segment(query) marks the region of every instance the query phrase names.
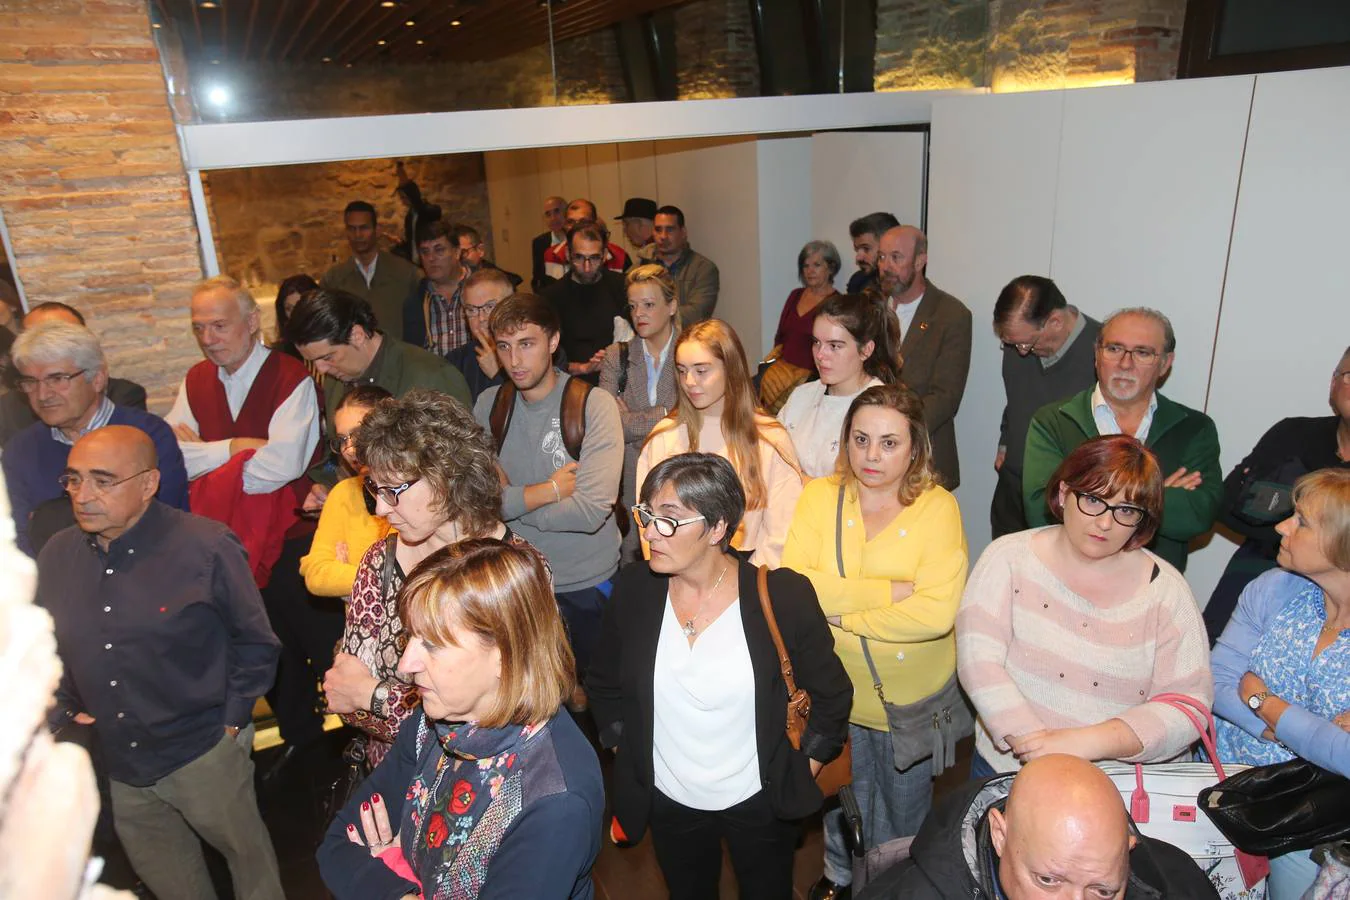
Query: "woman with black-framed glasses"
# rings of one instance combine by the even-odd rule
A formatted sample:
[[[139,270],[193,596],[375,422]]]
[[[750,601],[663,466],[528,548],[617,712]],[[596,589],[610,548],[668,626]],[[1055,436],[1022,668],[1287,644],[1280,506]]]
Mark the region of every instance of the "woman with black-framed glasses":
[[[400,398],[380,403],[353,432],[349,448],[365,473],[354,479],[372,503],[372,513],[386,520],[393,533],[371,545],[360,560],[351,589],[342,641],[323,685],[330,710],[366,733],[367,759],[376,766],[388,751],[403,722],[419,707],[416,688],[397,673],[398,661],[408,641],[395,601],[404,582],[421,561],[445,546],[472,538],[492,537],[538,552],[501,522],[501,483],[490,439],[464,406],[443,393],[417,388]]]
[[[819,809],[823,798],[813,779],[821,766],[842,752],[853,688],[833,649],[833,640],[808,579],[781,567],[767,574],[766,590],[799,687],[811,696],[811,715],[797,750],[785,734],[787,692],[748,554],[729,546],[746,507],[745,492],[731,463],[719,454],[683,453],[657,463],[644,481],[634,513],[651,558],[621,568],[585,682],[602,745],[616,750],[611,798],[616,824],[610,831],[616,841],[636,843],[650,827],[656,856],[672,899],[695,900],[716,896],[722,865],[722,842],[726,840],[742,899],[786,900],[792,896],[792,862],[801,819]]]
[[[981,556],[967,582],[956,622],[958,675],[979,715],[972,777],[1015,770],[1031,759],[1056,752],[1096,761],[1159,762],[1182,754],[1197,736],[1183,713],[1150,699],[1164,693],[1185,694],[1208,708],[1213,700],[1208,644],[1200,614],[1188,584],[1174,567],[1144,547],[1156,532],[1163,509],[1163,476],[1155,454],[1131,436],[1113,435],[1087,440],[1065,458],[1046,487],[1050,509],[1061,524],[1015,533],[994,541]]]

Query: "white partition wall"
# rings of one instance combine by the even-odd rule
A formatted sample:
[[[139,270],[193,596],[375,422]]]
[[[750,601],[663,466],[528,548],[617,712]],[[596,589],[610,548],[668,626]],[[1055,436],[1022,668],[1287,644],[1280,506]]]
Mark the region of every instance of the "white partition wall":
[[[878,211],[892,212],[902,223],[919,225],[923,215],[925,134],[921,132],[826,132],[811,137],[811,173],[810,218],[813,237],[832,241],[840,251],[844,266],[839,283],[840,288],[854,270],[849,223],[865,214]]]
[[[814,226],[812,192],[803,190],[800,179],[803,172],[811,172],[814,181],[813,152],[818,136],[758,140],[758,212],[760,228],[759,261],[761,300],[761,336],[757,347],[746,346],[747,354],[761,358],[771,349],[781,311],[788,295],[800,285],[797,275],[796,262],[801,246],[821,234]],[[837,283],[841,287],[850,269],[846,267]]]

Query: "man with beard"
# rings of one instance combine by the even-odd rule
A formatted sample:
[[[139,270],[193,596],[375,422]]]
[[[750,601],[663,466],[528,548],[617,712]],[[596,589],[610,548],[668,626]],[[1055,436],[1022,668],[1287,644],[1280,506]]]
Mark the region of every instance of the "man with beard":
[[[1106,319],[1096,343],[1097,385],[1068,399],[1047,404],[1034,414],[1027,437],[1023,481],[1026,518],[1032,527],[1051,523],[1044,489],[1061,461],[1082,442],[1099,435],[1126,434],[1136,437],[1156,454],[1164,474],[1164,510],[1160,527],[1149,548],[1184,573],[1189,540],[1208,531],[1216,518],[1223,491],[1217,431],[1209,416],[1175,402],[1158,393],[1157,386],[1170,370],[1174,359],[1175,335],[1169,319],[1157,310],[1139,307],[1120,310]]]
[[[902,381],[923,399],[925,423],[931,439],[934,465],[948,491],[959,487],[960,479],[954,418],[960,406],[968,376],[972,345],[972,318],[969,310],[961,301],[936,287],[926,276],[927,240],[922,231],[912,226],[901,226],[888,230],[881,237],[878,259],[880,291],[899,322],[901,334]]]
[[[878,286],[877,262],[881,235],[900,224],[894,216],[887,212],[876,212],[857,219],[850,223],[849,230],[855,253],[856,270],[847,283],[846,292],[852,294],[861,293],[869,289],[876,290]]]
[[[560,321],[561,346],[568,360],[568,373],[596,384],[605,348],[615,341],[615,319],[627,314],[624,276],[606,268],[605,257],[608,234],[604,224],[593,221],[582,221],[568,228],[567,244],[571,266],[568,276],[546,289],[543,296],[553,307]]]

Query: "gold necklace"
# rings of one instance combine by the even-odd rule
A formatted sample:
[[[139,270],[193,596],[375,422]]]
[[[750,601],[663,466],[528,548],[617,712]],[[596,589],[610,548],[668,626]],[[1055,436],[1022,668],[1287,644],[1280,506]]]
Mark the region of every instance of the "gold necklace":
[[[695,614],[683,623],[681,630],[686,637],[693,637],[698,633],[694,623],[702,614],[707,602],[716,592],[720,586],[725,575],[729,569],[729,563],[723,569],[711,590],[704,598]]]

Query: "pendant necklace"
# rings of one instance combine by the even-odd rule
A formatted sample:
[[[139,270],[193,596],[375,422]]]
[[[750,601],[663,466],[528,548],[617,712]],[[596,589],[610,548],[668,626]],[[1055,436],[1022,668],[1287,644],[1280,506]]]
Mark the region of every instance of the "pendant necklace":
[[[708,599],[714,595],[720,586],[725,575],[729,569],[729,563],[723,569],[710,592],[705,597],[695,614],[684,623],[681,627],[682,632],[687,638],[695,636],[698,633],[694,623],[702,614]]]

